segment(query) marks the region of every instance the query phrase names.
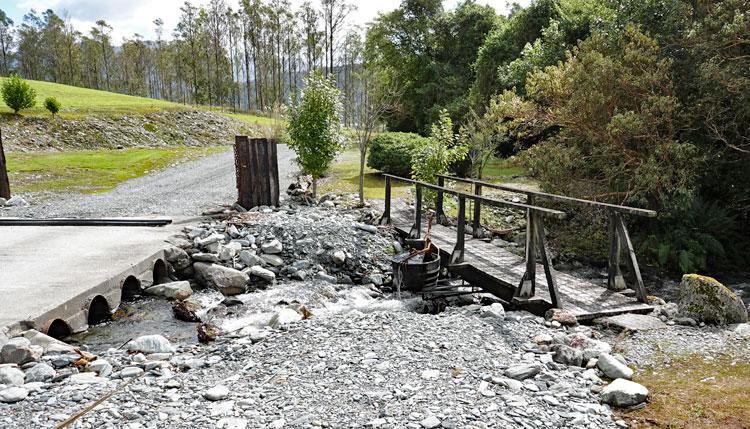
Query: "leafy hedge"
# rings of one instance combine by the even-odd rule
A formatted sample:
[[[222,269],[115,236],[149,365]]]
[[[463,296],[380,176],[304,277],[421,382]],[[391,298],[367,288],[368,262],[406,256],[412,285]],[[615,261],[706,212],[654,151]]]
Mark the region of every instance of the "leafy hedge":
[[[426,145],[429,139],[413,133],[386,132],[378,135],[372,140],[370,152],[367,163],[368,167],[390,174],[407,177],[411,175],[412,156],[416,148]]]

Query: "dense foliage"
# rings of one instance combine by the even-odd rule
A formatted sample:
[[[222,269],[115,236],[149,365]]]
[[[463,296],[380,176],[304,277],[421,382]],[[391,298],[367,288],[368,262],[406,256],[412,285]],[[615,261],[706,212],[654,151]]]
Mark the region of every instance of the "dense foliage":
[[[288,133],[290,138],[289,145],[297,154],[297,160],[303,172],[312,176],[313,182],[313,196],[317,195],[317,181],[328,169],[342,147],[343,136],[341,134],[340,115],[341,107],[339,98],[341,93],[330,80],[316,73],[307,78],[299,101],[292,107],[289,117]]]
[[[464,159],[468,151],[468,147],[461,142],[453,132],[453,123],[447,111],[443,109],[440,113],[437,123],[432,124],[430,137],[426,140],[425,145],[420,146],[414,151],[412,165],[412,178],[429,183],[436,183],[438,175],[447,174],[450,166]]]
[[[428,138],[412,133],[390,132],[385,132],[379,134],[372,139],[371,143],[370,152],[367,162],[368,166],[386,173],[405,177],[409,177],[411,173],[412,160],[414,152],[418,148],[426,145]]]
[[[5,80],[4,79],[1,90],[3,100],[8,107],[10,107],[17,115],[20,110],[33,107],[36,103],[36,92],[27,82],[17,75],[13,75]]]

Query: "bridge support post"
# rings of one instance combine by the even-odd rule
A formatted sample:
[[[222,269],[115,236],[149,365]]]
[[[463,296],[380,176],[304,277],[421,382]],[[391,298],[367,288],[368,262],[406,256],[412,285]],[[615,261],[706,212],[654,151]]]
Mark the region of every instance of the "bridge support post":
[[[465,241],[465,197],[462,195],[458,195],[458,210],[457,217],[458,219],[456,244],[450,258],[450,265],[463,263],[464,259]]]
[[[480,234],[481,225],[480,221],[481,211],[481,202],[478,200],[474,200],[473,220],[472,233],[473,238],[479,238]],[[478,183],[475,183],[474,186],[475,187],[474,191],[475,195],[482,196],[482,185]]]
[[[621,213],[616,213],[617,228],[620,236],[620,240],[627,254],[626,262],[630,271],[633,274],[635,282],[635,293],[638,300],[645,303],[647,301],[645,289],[643,281],[637,260],[634,248]]]
[[[621,247],[620,234],[618,230],[618,213],[613,210],[608,210],[608,223],[610,246],[608,261],[608,290],[621,291],[627,288],[620,266]]]
[[[379,223],[381,225],[386,225],[391,223],[391,179],[388,175],[385,178],[385,184],[384,207],[384,211]]]
[[[446,214],[445,216],[443,201],[444,203],[444,194],[442,190],[438,190],[437,193],[436,204],[435,209],[436,219],[436,223],[441,224],[446,224],[448,221]],[[445,185],[445,178],[441,176],[438,176],[438,186],[444,189]]]
[[[421,227],[422,205],[422,187],[418,184],[416,184],[415,189],[415,217],[414,224],[409,234],[409,238],[419,239],[421,235]]]
[[[531,210],[527,210],[526,241],[526,251],[525,255],[526,269],[519,286],[516,290],[515,298],[526,299],[531,298],[535,295],[536,277],[536,241],[537,236],[536,229],[536,217]],[[527,205],[534,205],[535,200],[533,195],[529,195]]]

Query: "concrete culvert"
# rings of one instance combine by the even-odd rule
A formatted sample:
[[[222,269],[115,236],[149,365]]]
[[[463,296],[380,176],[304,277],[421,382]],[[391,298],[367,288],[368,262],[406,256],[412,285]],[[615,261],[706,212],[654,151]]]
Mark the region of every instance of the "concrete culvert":
[[[167,267],[165,263],[162,259],[158,259],[154,264],[153,271],[153,285],[163,284],[169,282]]]
[[[46,334],[51,337],[61,340],[71,335],[72,334],[72,330],[68,324],[64,320],[60,319],[55,319],[48,326]]]
[[[134,276],[128,276],[123,283],[121,290],[121,301],[132,301],[141,295],[141,282]]]
[[[88,317],[87,317],[89,325],[95,325],[109,320],[111,315],[110,307],[106,299],[102,295],[98,295],[93,298],[89,305],[88,310]]]

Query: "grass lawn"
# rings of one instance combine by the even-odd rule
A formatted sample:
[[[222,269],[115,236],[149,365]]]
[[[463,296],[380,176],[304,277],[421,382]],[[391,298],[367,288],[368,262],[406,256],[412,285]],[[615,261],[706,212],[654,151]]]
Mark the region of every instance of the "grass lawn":
[[[90,114],[111,115],[134,114],[145,114],[167,110],[201,109],[214,111],[243,121],[252,125],[269,123],[273,120],[269,118],[241,113],[229,113],[213,108],[180,104],[151,98],[133,96],[48,82],[40,81],[26,80],[37,93],[35,107],[23,110],[19,113],[25,116],[50,116],[44,107],[44,99],[50,96],[54,97],[63,104],[59,117],[73,119]],[[0,101],[0,114],[11,114],[12,110]],[[4,78],[0,78],[0,83],[4,82]]]
[[[651,396],[651,403],[645,408],[629,413],[622,413],[620,417],[627,421],[636,420],[635,428],[704,429],[750,429],[750,363],[735,361],[727,357],[719,356],[712,360],[704,360],[703,356],[690,356],[679,357],[666,367],[651,369],[634,379],[648,388]]]
[[[347,148],[334,163],[328,176],[319,185],[319,192],[357,192],[359,176],[359,153],[357,148]],[[507,182],[510,177],[524,175],[524,169],[514,166],[504,159],[492,159],[484,171],[485,180],[496,183]],[[384,190],[385,180],[378,171],[365,167],[365,198],[376,199],[384,199]],[[404,196],[409,185],[396,182],[394,186],[393,196]]]
[[[82,151],[28,153],[6,152],[10,182],[12,192],[65,191],[88,193],[104,192],[112,189],[121,182],[163,169],[172,165],[230,149],[226,147],[177,147],[173,148]]]

